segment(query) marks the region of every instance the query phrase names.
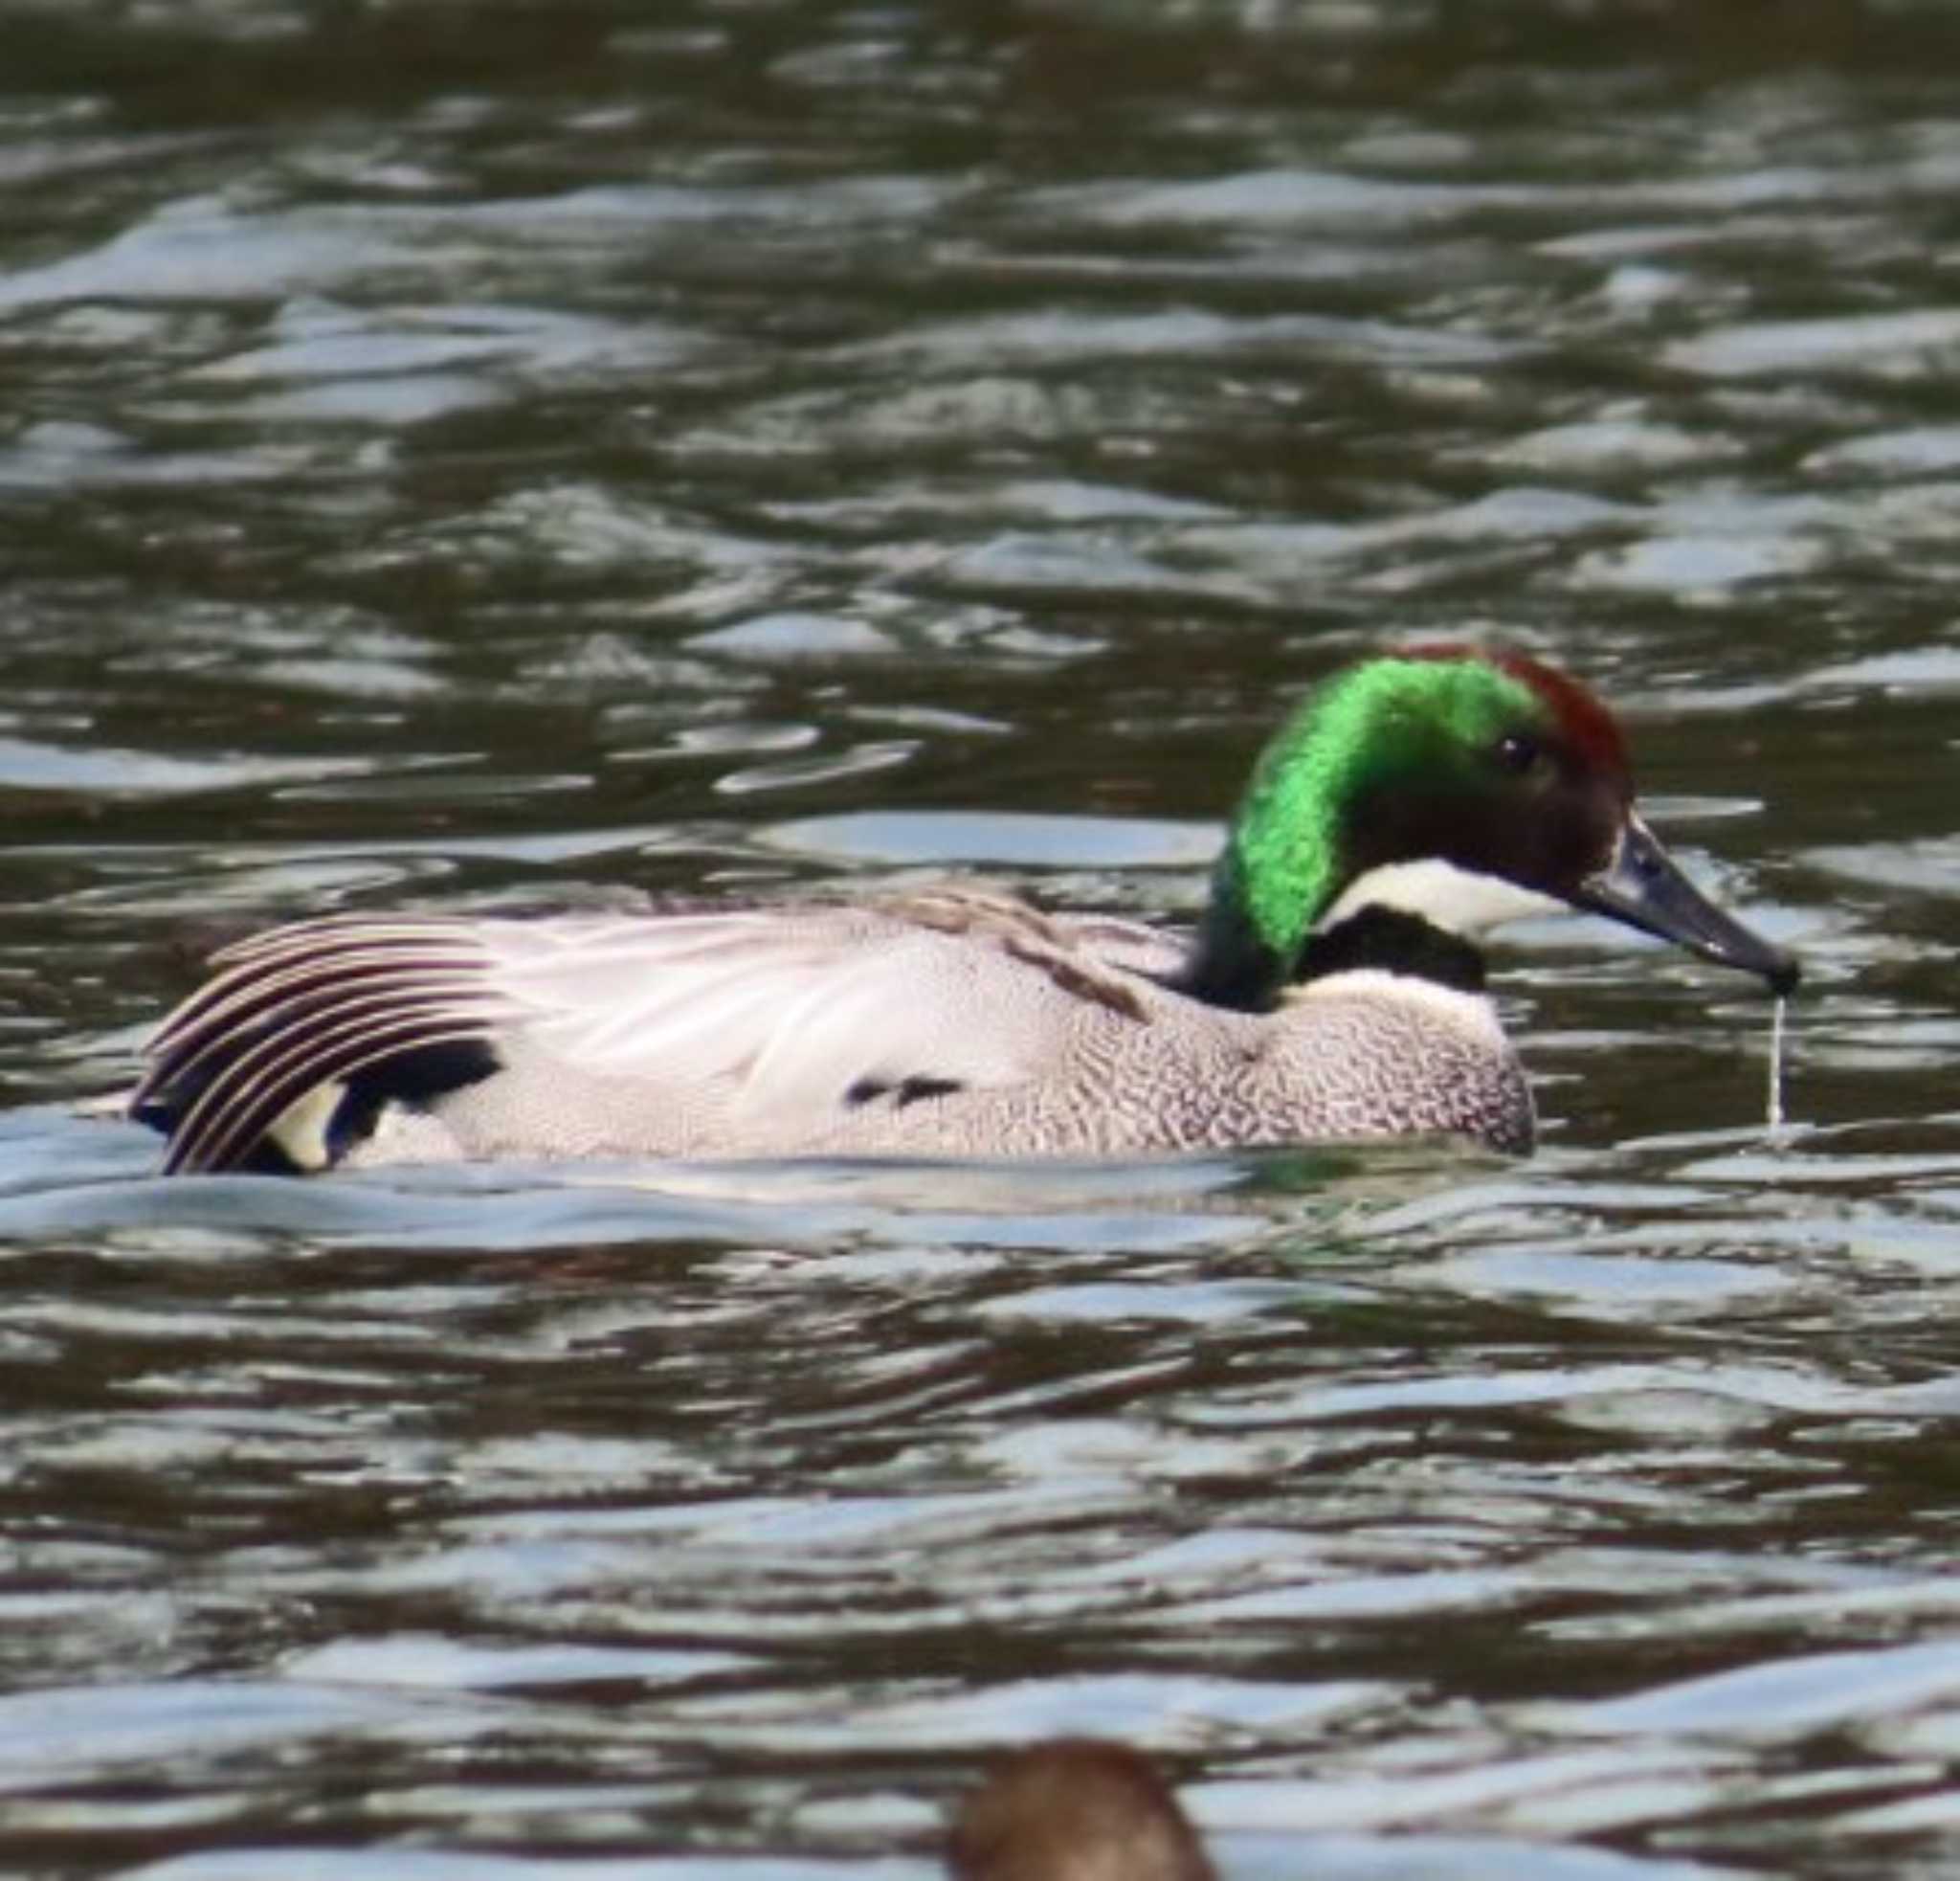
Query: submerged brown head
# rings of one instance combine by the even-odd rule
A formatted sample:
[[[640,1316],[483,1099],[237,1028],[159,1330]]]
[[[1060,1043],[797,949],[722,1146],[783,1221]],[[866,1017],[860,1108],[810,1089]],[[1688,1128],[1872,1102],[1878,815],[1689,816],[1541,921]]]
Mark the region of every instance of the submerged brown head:
[[[1215,1881],[1215,1870],[1170,1787],[1147,1759],[1123,1745],[1093,1738],[1063,1738],[1033,1746],[1004,1758],[957,1812],[947,1849],[954,1881]]]

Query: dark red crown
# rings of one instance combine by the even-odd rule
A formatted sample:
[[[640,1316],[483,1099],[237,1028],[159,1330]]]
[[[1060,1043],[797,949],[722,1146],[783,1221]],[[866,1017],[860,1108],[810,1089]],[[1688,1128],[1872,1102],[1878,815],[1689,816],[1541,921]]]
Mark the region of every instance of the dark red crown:
[[[1465,643],[1437,642],[1406,649],[1402,657],[1423,660],[1476,660],[1493,665],[1529,687],[1548,707],[1566,737],[1595,768],[1624,777],[1630,775],[1630,761],[1623,735],[1613,714],[1590,690],[1568,674],[1517,650],[1503,648],[1481,648]]]

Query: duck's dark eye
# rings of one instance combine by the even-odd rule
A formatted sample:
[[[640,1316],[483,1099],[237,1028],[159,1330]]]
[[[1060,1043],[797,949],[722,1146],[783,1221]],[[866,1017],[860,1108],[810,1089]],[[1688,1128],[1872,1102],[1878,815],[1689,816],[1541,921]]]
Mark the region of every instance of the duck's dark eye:
[[[1537,739],[1528,733],[1513,732],[1502,737],[1497,748],[1497,759],[1502,768],[1512,774],[1523,775],[1536,767],[1544,756],[1543,749]]]

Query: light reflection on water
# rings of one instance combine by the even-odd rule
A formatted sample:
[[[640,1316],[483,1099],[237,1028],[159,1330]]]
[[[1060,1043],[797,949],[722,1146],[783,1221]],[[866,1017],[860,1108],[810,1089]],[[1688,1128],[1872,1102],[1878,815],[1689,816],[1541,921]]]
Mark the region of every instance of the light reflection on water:
[[[10,1440],[0,1467],[0,1867],[71,1875],[928,1875],[939,1807],[991,1749],[1058,1730],[1108,1732],[1162,1756],[1236,1876],[1930,1875],[1960,1847],[1950,1526],[1960,1155],[1949,1086],[1954,318],[1941,258],[1956,164],[1941,10],[1858,8],[1855,49],[1814,8],[1752,38],[1689,7],[1571,24],[1521,0],[1464,23],[1408,10],[797,9],[589,5],[316,16],[158,7],[122,23],[17,22],[0,108],[0,363],[9,692],[0,712],[13,887],[0,934],[0,1218]],[[1362,645],[1501,632],[1577,666],[1627,709],[1650,806],[1699,876],[1807,963],[1789,1019],[1788,1129],[1763,1129],[1769,1005],[1749,989],[1595,926],[1531,924],[1496,959],[1549,1129],[1528,1167],[1421,1147],[1102,1168],[489,1169],[306,1184],[156,1179],[151,1142],[65,1108],[111,1086],[220,930],[333,906],[491,905],[977,867],[1069,904],[1186,916],[1258,741],[1304,681]]]

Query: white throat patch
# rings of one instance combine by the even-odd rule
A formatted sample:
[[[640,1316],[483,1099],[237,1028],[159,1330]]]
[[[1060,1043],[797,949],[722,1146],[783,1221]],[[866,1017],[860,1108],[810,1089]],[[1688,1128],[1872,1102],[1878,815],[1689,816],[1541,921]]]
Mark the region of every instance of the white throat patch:
[[[1371,904],[1412,914],[1449,933],[1471,938],[1505,922],[1568,911],[1565,903],[1493,875],[1464,869],[1437,858],[1382,865],[1364,874],[1349,885],[1316,926],[1325,932]]]

